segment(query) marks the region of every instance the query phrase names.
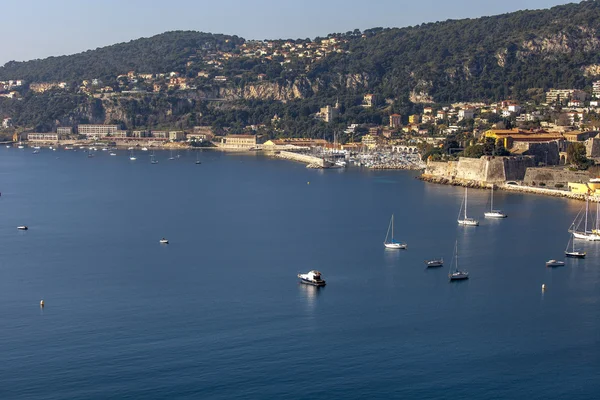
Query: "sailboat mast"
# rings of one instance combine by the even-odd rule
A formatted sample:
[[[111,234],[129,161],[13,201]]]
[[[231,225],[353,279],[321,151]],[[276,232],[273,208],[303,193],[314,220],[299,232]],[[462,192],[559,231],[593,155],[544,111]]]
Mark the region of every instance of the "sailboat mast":
[[[589,205],[589,197],[590,196],[586,197],[586,207],[585,218],[584,229],[584,233],[587,234],[588,215]]]
[[[392,243],[394,239],[394,214],[392,214],[392,222],[391,220],[392,228]]]
[[[455,243],[455,266],[457,272],[459,270],[458,263],[458,253],[457,240]]]
[[[493,195],[494,187],[492,184],[491,193],[491,207],[490,211],[493,211]]]
[[[468,194],[468,190],[469,189],[465,188],[465,200],[464,217],[465,221],[467,218],[467,210]]]

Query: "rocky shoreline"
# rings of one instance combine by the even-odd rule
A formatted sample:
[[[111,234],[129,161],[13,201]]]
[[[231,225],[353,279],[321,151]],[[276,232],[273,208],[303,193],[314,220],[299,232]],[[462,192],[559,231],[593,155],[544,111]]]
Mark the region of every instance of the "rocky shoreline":
[[[586,195],[577,193],[573,193],[566,190],[551,189],[502,183],[503,184],[493,184],[475,181],[452,179],[424,174],[423,174],[416,178],[425,182],[439,184],[471,188],[480,189],[490,189],[492,186],[497,189],[513,192],[542,195],[555,197],[566,198],[574,200],[585,201],[586,199]],[[589,196],[589,200],[593,202],[600,202],[600,196]]]

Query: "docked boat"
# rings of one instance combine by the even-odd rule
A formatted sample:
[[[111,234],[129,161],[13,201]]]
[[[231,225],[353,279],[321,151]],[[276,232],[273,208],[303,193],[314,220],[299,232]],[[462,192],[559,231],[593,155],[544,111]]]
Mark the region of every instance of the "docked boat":
[[[589,241],[600,241],[600,207],[599,209],[600,203],[597,203],[596,211],[596,215],[595,228],[590,230],[588,225],[589,215],[589,197],[586,197],[585,213],[580,219],[581,211],[576,217],[568,231],[573,234],[573,237],[577,239],[581,239]],[[580,228],[583,222],[583,229]]]
[[[560,261],[553,259],[550,260],[546,262],[546,267],[555,267],[564,266],[565,264],[565,262],[564,261]]]
[[[17,229],[20,230],[28,230],[28,226],[22,225],[24,226],[18,226]]]
[[[169,240],[163,237],[159,242],[162,244],[169,244]]]
[[[426,265],[428,268],[433,267],[439,267],[443,266],[444,260],[443,262],[443,258],[439,258],[441,259],[437,259],[427,260],[425,261]]]
[[[408,248],[406,243],[399,242],[394,239],[394,215],[392,214],[384,242],[384,247],[388,249],[404,249]],[[390,230],[391,232],[391,237],[390,234]]]
[[[572,234],[565,250],[565,256],[571,258],[585,258],[586,254],[586,252],[579,251],[575,249],[575,245],[574,247],[575,242],[573,234]],[[572,243],[572,247],[570,246]]]
[[[144,147],[140,150],[144,151],[148,151],[148,148],[146,147]]]
[[[452,264],[448,275],[448,276],[451,282],[452,281],[465,280],[469,278],[469,274],[467,271],[463,271],[459,269],[458,257],[458,253],[457,240],[455,243],[455,247],[454,268],[453,268]]]
[[[484,215],[485,218],[493,218],[498,219],[505,218],[508,216],[505,214],[500,210],[494,210],[493,205],[494,205],[493,201],[494,199],[493,195],[494,191],[494,187],[492,184],[491,193],[491,202],[490,211],[485,212]]]
[[[320,271],[312,270],[305,274],[297,274],[298,278],[300,278],[301,282],[302,283],[311,285],[316,286],[325,286],[326,284],[325,280],[322,279]]]
[[[465,188],[465,194],[462,204],[461,202],[461,207],[459,210],[459,214],[457,220],[457,221],[459,225],[468,226],[477,226],[479,225],[479,221],[473,218],[468,217],[467,215],[468,193],[468,188]],[[461,214],[464,209],[464,215],[461,220]]]

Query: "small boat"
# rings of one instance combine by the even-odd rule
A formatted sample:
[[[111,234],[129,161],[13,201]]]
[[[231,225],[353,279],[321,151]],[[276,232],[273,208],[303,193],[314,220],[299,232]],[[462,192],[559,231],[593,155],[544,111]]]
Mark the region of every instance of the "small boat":
[[[148,151],[148,148],[146,147],[142,147],[142,149],[140,150],[144,151]]]
[[[18,226],[17,229],[20,230],[28,230],[28,226],[22,225],[24,226]]]
[[[135,148],[132,147],[128,147],[127,150],[131,151]]]
[[[130,155],[129,159],[132,161],[135,161],[136,160],[136,156],[135,158],[134,153],[132,149]]]
[[[104,151],[108,151],[108,148],[105,147],[100,150]]]
[[[449,276],[450,281],[465,280],[469,278],[469,273],[466,271],[462,271],[459,269],[458,260],[458,251],[457,242],[456,240],[455,247],[455,252],[454,269],[451,268],[448,276]]]
[[[39,150],[35,150],[31,153],[34,154],[38,154],[41,152]]]
[[[110,156],[114,156],[118,155],[114,152],[109,153]]]
[[[491,202],[490,211],[484,213],[484,217],[489,218],[493,218],[498,219],[505,218],[508,216],[505,214],[500,210],[494,210],[493,207],[493,197],[494,187],[492,184],[491,193]]]
[[[475,219],[468,217],[467,216],[467,206],[468,194],[468,190],[469,189],[465,188],[465,195],[463,201],[459,210],[459,215],[457,221],[459,225],[468,226],[478,226],[479,222]],[[463,203],[464,205],[464,216],[461,220],[461,211],[463,211]]]
[[[565,262],[564,261],[560,261],[553,259],[550,260],[546,262],[546,267],[555,267],[564,266],[565,264]]]
[[[585,258],[586,254],[586,252],[582,252],[575,249],[574,245],[575,241],[574,239],[574,235],[572,234],[565,250],[565,256],[571,258]],[[570,250],[569,246],[572,242],[572,247]]]
[[[173,160],[175,159],[173,155],[173,150],[170,150],[170,155],[169,160]]]
[[[201,161],[199,159],[199,152],[197,152],[196,155],[196,160],[195,164],[201,164]]]
[[[18,148],[20,149],[24,149],[24,146],[23,145],[19,145]]]
[[[80,146],[79,149],[82,150],[86,148],[84,146]]]
[[[6,148],[11,148],[11,146],[10,145],[6,145]]]
[[[162,244],[169,244],[169,240],[163,237],[159,242]]]
[[[404,249],[408,248],[406,243],[399,242],[394,239],[394,215],[392,214],[390,222],[388,228],[386,236],[384,240],[384,247],[390,249]],[[388,237],[390,237],[390,239],[388,242]],[[391,238],[390,235],[390,229],[391,231]]]
[[[443,266],[444,260],[443,262],[443,258],[441,258],[439,259],[426,260],[425,262],[427,267],[439,267]]]
[[[66,150],[72,150],[73,148],[74,147],[66,146],[63,148]]]
[[[154,150],[151,155],[151,164],[158,164],[158,160],[155,159]]]
[[[312,270],[305,274],[298,274],[297,276],[301,279],[301,283],[308,284],[315,286],[325,286],[326,284],[325,280],[321,279],[321,275],[320,271]]]
[[[36,150],[38,150],[42,148],[39,146],[36,146],[32,147]]]

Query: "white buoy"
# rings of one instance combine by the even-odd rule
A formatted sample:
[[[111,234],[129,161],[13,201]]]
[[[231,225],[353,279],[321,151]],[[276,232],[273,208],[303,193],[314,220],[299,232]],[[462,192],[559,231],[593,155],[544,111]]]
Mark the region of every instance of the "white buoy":
[[[545,291],[546,287],[545,283],[544,285],[543,283],[541,287],[542,291]]]
[[[43,309],[44,305],[44,301],[43,298],[40,302],[40,307],[42,307]]]

